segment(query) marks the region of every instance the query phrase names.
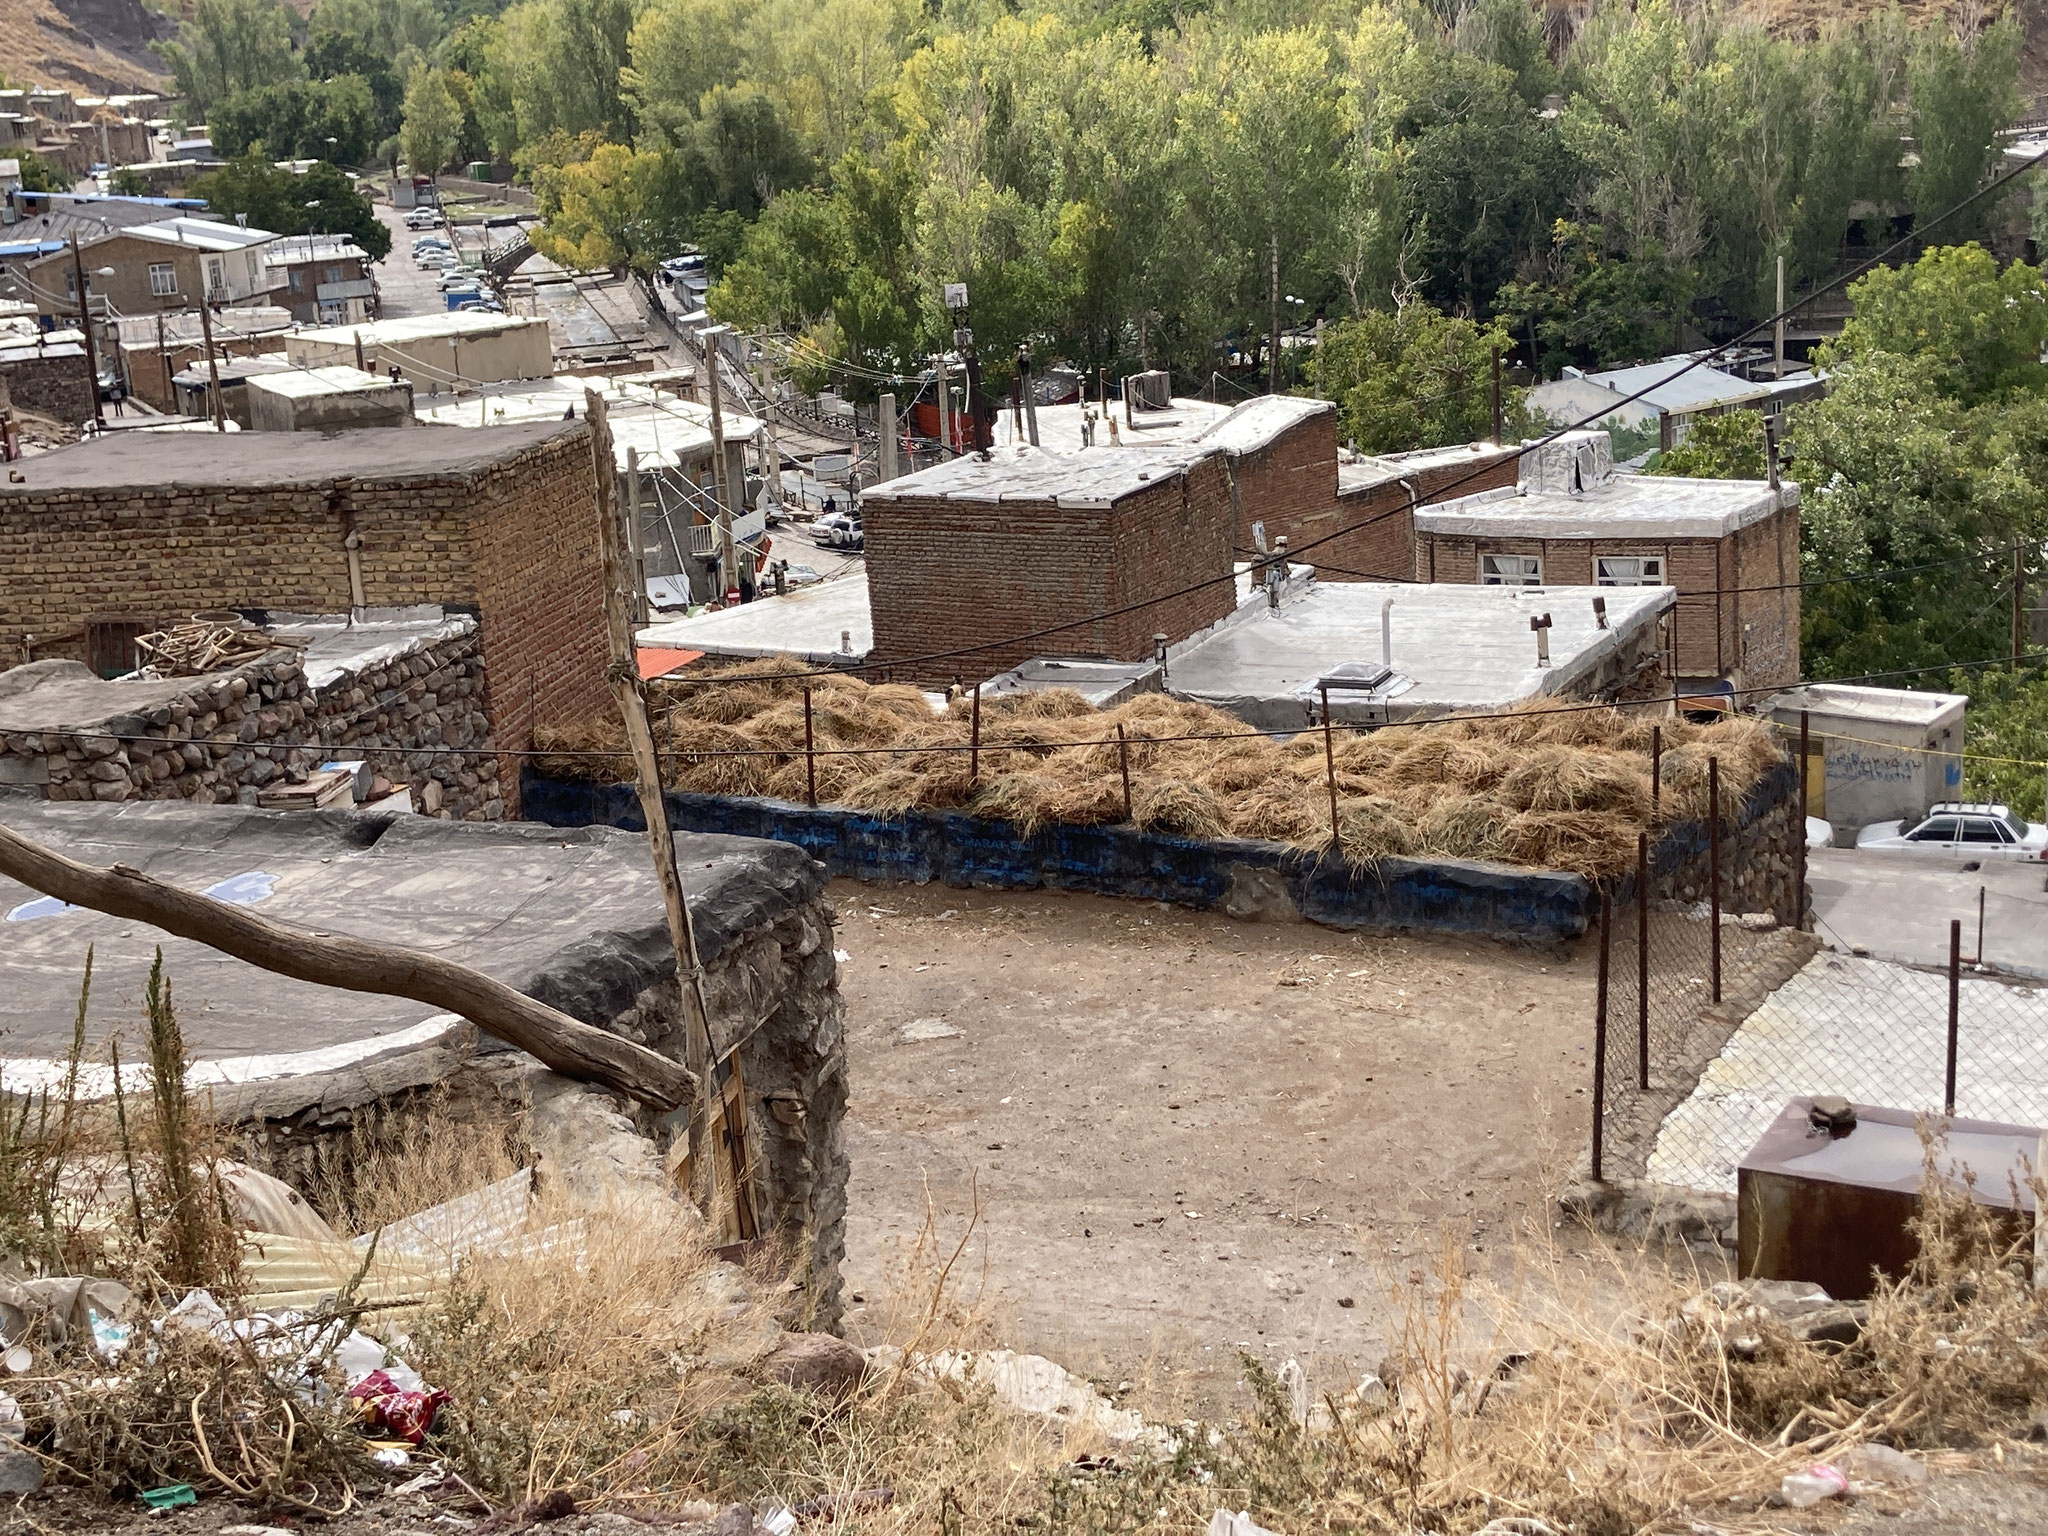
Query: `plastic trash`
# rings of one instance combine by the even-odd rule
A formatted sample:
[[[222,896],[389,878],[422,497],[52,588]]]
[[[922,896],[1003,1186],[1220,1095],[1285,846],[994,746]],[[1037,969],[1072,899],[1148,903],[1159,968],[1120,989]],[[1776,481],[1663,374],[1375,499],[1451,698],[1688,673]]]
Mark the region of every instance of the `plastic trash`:
[[[1785,1505],[1792,1508],[1810,1507],[1830,1498],[1846,1495],[1849,1490],[1849,1479],[1836,1467],[1826,1464],[1814,1464],[1803,1471],[1786,1475],[1781,1482],[1780,1494]]]
[[[17,1442],[25,1442],[27,1429],[25,1416],[19,1402],[9,1394],[0,1393],[0,1437]]]
[[[411,1460],[409,1452],[394,1446],[374,1451],[370,1459],[379,1466],[394,1470],[403,1468],[409,1465]]]
[[[1930,1475],[1924,1463],[1889,1446],[1867,1442],[1853,1447],[1838,1458],[1842,1471],[1854,1482],[1907,1486],[1926,1482]]]
[[[797,1527],[799,1518],[787,1507],[779,1507],[760,1513],[757,1517],[757,1524],[774,1536],[789,1536]]]
[[[227,1320],[227,1313],[205,1289],[196,1289],[187,1293],[185,1297],[165,1314],[162,1320],[162,1326],[188,1327],[211,1333]]]
[[[155,1511],[168,1510],[193,1505],[198,1502],[197,1494],[190,1484],[177,1483],[141,1492],[140,1498],[147,1507]]]
[[[380,1426],[390,1431],[393,1437],[418,1447],[430,1430],[440,1407],[451,1400],[446,1390],[420,1387],[407,1389],[393,1379],[396,1371],[401,1371],[415,1383],[420,1379],[413,1373],[398,1367],[393,1370],[375,1370],[350,1387],[349,1396],[358,1403],[365,1421],[373,1427]]]
[[[1206,1536],[1276,1536],[1276,1534],[1254,1522],[1246,1511],[1232,1512],[1219,1508],[1213,1513],[1206,1530]]]
[[[90,1325],[95,1347],[102,1357],[110,1361],[117,1359],[127,1348],[131,1332],[131,1326],[93,1310],[90,1315]]]
[[[346,1386],[351,1387],[373,1372],[386,1367],[387,1353],[383,1344],[356,1330],[334,1347],[331,1357]]]

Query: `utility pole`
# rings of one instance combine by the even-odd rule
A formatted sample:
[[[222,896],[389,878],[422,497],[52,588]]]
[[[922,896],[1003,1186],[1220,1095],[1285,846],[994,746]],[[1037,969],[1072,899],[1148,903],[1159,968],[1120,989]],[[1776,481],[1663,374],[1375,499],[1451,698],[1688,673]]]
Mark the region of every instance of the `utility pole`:
[[[974,350],[972,331],[967,324],[968,290],[964,283],[944,284],[944,303],[955,319],[954,344],[961,351],[966,379],[966,406],[974,451],[983,461],[987,459],[989,451],[977,356]]]
[[[882,393],[878,398],[877,421],[879,439],[878,450],[879,467],[878,480],[884,482],[898,478],[898,459],[896,399],[894,393]]]
[[[1280,280],[1280,253],[1277,229],[1270,234],[1271,346],[1269,393],[1278,394],[1280,386],[1280,309],[1281,303]]]
[[[217,432],[225,432],[224,406],[219,379],[217,361],[211,336],[210,307],[203,297],[199,308],[201,320],[203,343],[207,357],[210,385],[211,412]]]
[[[2017,671],[2025,653],[2027,637],[2025,622],[2024,597],[2025,587],[2024,546],[2016,542],[2013,552],[2013,585],[2011,627],[2012,668]]]
[[[775,422],[777,395],[773,367],[764,354],[761,365],[760,378],[764,401],[763,413],[765,448],[768,462],[765,479],[771,504],[779,509],[783,503],[783,492],[781,460]]]
[[[1786,352],[1786,323],[1784,317],[1786,298],[1786,272],[1785,257],[1781,254],[1776,259],[1776,294],[1774,332],[1774,361],[1773,376],[1774,380],[1782,379],[1785,370]]]
[[[1020,344],[1017,352],[1016,367],[1021,386],[1025,422],[1029,442],[1034,447],[1041,446],[1030,374],[1030,357],[1027,349]]]
[[[1491,405],[1492,441],[1497,447],[1501,443],[1504,431],[1502,392],[1501,357],[1499,347],[1495,346],[1491,353]]]
[[[953,437],[949,394],[950,388],[946,363],[946,356],[943,352],[934,356],[940,430],[940,437],[946,453],[950,456],[957,455],[957,448]]]
[[[70,241],[74,264],[74,272],[90,395],[95,426],[103,428],[105,423],[98,379],[96,350],[86,280],[78,238],[74,232]]]
[[[708,383],[708,396],[711,418],[714,501],[720,565],[720,595],[739,588],[739,572],[732,526],[732,498],[724,452],[724,438],[718,362],[718,341],[728,328],[721,324],[701,329],[697,334],[703,344]]]

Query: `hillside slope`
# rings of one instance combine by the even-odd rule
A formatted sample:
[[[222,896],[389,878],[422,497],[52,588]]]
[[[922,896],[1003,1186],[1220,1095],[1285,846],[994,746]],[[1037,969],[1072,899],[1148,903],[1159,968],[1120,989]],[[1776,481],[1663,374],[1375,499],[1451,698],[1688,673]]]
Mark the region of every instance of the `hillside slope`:
[[[147,48],[151,41],[175,34],[176,22],[134,0],[0,0],[0,72],[11,80],[68,88],[83,94],[114,94],[160,90],[165,82],[161,60]]]

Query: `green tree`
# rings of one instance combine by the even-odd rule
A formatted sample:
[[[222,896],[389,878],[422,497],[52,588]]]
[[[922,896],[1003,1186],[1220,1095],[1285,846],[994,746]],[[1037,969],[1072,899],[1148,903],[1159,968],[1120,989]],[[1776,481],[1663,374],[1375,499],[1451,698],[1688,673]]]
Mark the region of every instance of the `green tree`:
[[[33,192],[60,192],[70,190],[71,182],[56,165],[30,150],[17,156],[23,190]]]
[[[1911,61],[1908,86],[1916,163],[1908,173],[1907,192],[1917,215],[1923,220],[1945,211],[1977,190],[2003,153],[1996,133],[2010,123],[2020,107],[2019,62],[2022,33],[2016,17],[2007,13],[1981,31],[1960,35],[1939,24],[1923,29]],[[1937,237],[1945,243],[1980,238],[1989,227],[1996,199],[1984,199],[1942,225]]]
[[[390,252],[391,234],[345,172],[327,162],[317,162],[301,176],[253,153],[194,179],[187,192],[206,200],[209,212],[226,217],[244,216],[250,226],[282,234],[330,233],[351,235],[372,259],[381,259]]]
[[[2048,341],[2048,274],[2018,260],[2003,267],[1983,247],[1973,244],[1932,248],[1907,267],[1875,269],[1852,286],[1854,314],[1819,360],[1831,366],[1884,354],[1925,361],[1940,369],[1942,394],[1967,406],[2048,388],[2048,371],[2040,361]]]
[[[238,157],[256,146],[275,158],[322,158],[350,164],[364,164],[382,134],[380,117],[370,85],[364,77],[352,74],[319,81],[297,81],[239,92],[216,105],[209,127],[216,147],[226,158]]]
[[[462,116],[443,71],[423,62],[415,67],[407,83],[400,142],[414,174],[436,175],[449,163],[462,125]]]
[[[567,166],[543,168],[537,175],[538,192],[551,212],[532,240],[544,256],[572,269],[631,268],[645,272],[680,249],[690,234],[693,218],[702,204],[703,181],[677,150],[636,153],[625,145],[605,144],[586,159]]]
[[[1658,475],[1695,478],[1761,480],[1768,474],[1767,445],[1763,416],[1755,411],[1735,410],[1721,415],[1694,418],[1685,441],[1655,456],[1643,472]]]
[[[712,199],[716,206],[754,218],[778,190],[807,183],[814,167],[776,103],[759,88],[716,86],[704,96],[701,113],[688,142],[710,178]]]
[[[241,91],[288,82],[302,76],[302,63],[292,47],[292,14],[276,0],[198,0],[190,20],[184,23],[177,40],[156,45],[172,72],[176,90],[195,119],[203,120],[217,103]]]
[[[1338,403],[1340,434],[1362,452],[1380,453],[1482,440],[1492,437],[1491,384],[1493,353],[1510,349],[1513,342],[1502,327],[1446,316],[1416,301],[1393,313],[1373,312],[1326,327],[1310,368],[1315,392]],[[1504,436],[1511,442],[1529,431],[1525,390],[1503,385]]]

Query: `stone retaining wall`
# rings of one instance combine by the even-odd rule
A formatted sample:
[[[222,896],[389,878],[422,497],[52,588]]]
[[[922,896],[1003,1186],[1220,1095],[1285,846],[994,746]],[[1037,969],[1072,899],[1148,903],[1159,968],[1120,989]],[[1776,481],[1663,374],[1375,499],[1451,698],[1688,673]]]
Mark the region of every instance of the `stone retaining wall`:
[[[313,687],[296,650],[275,650],[249,665],[191,680],[190,692],[72,730],[0,733],[0,782],[38,786],[48,799],[115,801],[137,799],[256,804],[263,788],[304,779],[308,771],[337,754],[361,757],[395,785],[411,786],[415,810],[442,818],[497,821],[507,813],[497,757],[442,749],[492,747],[478,628],[472,619],[460,635],[422,643]],[[44,662],[35,667],[84,669],[68,662]]]

